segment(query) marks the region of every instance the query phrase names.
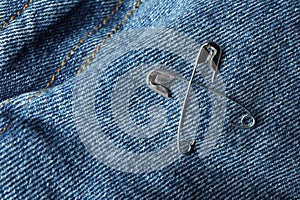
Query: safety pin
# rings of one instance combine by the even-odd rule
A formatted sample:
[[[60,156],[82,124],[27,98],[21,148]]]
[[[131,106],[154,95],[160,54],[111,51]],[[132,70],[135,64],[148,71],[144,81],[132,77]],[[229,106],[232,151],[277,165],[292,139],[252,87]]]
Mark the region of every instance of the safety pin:
[[[241,124],[231,123],[234,126],[245,128],[253,128],[255,124],[255,119],[251,112],[245,107],[240,104],[236,101],[222,93],[212,88],[208,87],[203,84],[193,82],[197,67],[199,63],[207,63],[207,64],[213,72],[212,80],[213,82],[218,72],[218,66],[221,54],[221,48],[215,43],[211,42],[207,42],[201,46],[198,56],[197,56],[193,71],[188,85],[187,90],[182,107],[181,112],[178,128],[177,137],[177,141],[178,151],[183,155],[187,155],[191,153],[195,145],[195,139],[191,142],[185,141],[181,141],[181,132],[183,124],[189,95],[192,84],[198,87],[205,89],[233,102],[234,103],[245,110],[247,114],[242,115],[241,120]],[[169,72],[165,70],[158,69],[150,71],[147,76],[146,81],[149,88],[166,98],[171,98],[171,92],[170,87],[175,79],[187,81],[187,80]],[[188,145],[188,148],[184,150],[182,148],[183,145]],[[248,124],[247,120],[252,121]]]

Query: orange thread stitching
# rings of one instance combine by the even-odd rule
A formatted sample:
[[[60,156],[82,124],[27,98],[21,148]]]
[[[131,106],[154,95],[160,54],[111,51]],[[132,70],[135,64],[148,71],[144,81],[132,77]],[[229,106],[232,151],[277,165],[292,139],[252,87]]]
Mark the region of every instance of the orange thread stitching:
[[[141,0],[138,0],[134,5],[133,7],[125,17],[125,19],[113,29],[113,31],[109,33],[106,37],[101,43],[102,44],[98,45],[91,55],[81,67],[77,74],[78,75],[82,72],[95,56],[96,54],[100,49],[112,35],[116,33],[127,21],[129,18],[138,7],[141,3]],[[58,68],[56,72],[52,77],[50,81],[46,84],[46,87],[42,90],[46,91],[47,88],[54,82],[55,78],[59,73],[66,62],[74,52],[74,50],[78,48],[84,41],[86,39],[93,34],[106,23],[111,17],[112,16],[107,16],[104,20],[91,31],[89,33],[84,35],[75,46],[75,48],[72,48],[68,54],[66,56],[64,60]],[[118,4],[115,9],[111,13],[111,15],[114,15],[119,8],[123,2],[123,0],[119,0]],[[29,103],[33,100],[33,99],[41,94],[42,93],[38,92],[33,96],[28,99]]]
[[[65,57],[63,61],[62,61],[60,65],[57,69],[56,71],[52,76],[50,81],[46,84],[46,88],[47,88],[54,82],[56,77],[60,72],[61,70],[65,65],[68,60],[74,52],[87,38],[95,33],[108,22],[111,17],[118,11],[120,6],[122,5],[123,1],[124,0],[119,0],[117,5],[113,11],[112,10],[111,14],[104,18],[102,22],[96,26],[95,26],[93,30],[92,30],[83,36],[75,46],[75,47],[71,49]]]
[[[103,20],[99,25],[95,26],[93,30],[84,35],[75,46],[75,48],[72,48],[69,52],[65,57],[61,64],[58,68],[56,72],[52,75],[51,80],[47,83],[45,88],[41,90],[44,90],[42,91],[46,92],[48,87],[54,82],[55,78],[60,72],[62,68],[66,63],[67,61],[78,47],[90,36],[94,34],[97,31],[104,25],[106,24],[111,17],[113,15],[118,11],[123,2],[123,0],[119,0],[118,3],[118,4],[115,8],[111,13],[111,15],[109,15],[103,19]],[[28,105],[33,99],[41,94],[40,90],[33,95],[33,96],[28,99],[28,103],[24,105]]]
[[[11,98],[8,98],[8,99],[1,103],[1,107],[4,107],[5,106],[10,102]],[[0,130],[0,134],[4,133],[7,129],[8,129],[9,125],[6,125],[5,127]]]
[[[81,67],[77,74],[78,75],[82,72],[84,71],[87,66],[88,63],[94,58],[96,54],[100,49],[112,35],[116,33],[127,21],[129,18],[138,7],[141,3],[141,0],[138,0],[134,5],[133,7],[128,13],[122,21],[122,22],[115,27],[112,32],[109,33],[106,37],[101,43],[102,44],[98,45],[92,53],[91,55]],[[42,92],[41,91],[37,91],[33,96],[28,99],[28,104],[36,97],[42,94]],[[10,126],[9,124],[4,127],[4,128],[0,130],[0,134],[4,133],[9,127]],[[11,99],[10,98],[1,104],[4,106],[8,103],[9,103]],[[74,46],[77,48],[81,45],[83,41],[81,43],[80,41]],[[109,16],[105,18],[102,23],[106,23],[110,16]],[[51,83],[45,88],[41,90],[43,90],[43,92],[47,92],[48,91],[47,88]],[[116,9],[117,8],[116,10],[112,11],[112,14],[115,14],[119,7],[117,5]],[[73,49],[71,49],[71,50],[67,55],[66,57],[71,55],[70,52],[75,50]],[[101,26],[98,25],[99,27],[96,26],[96,30],[98,30]],[[121,5],[122,1],[123,0],[119,0],[119,5]],[[91,36],[86,34],[83,38],[87,37],[89,36]],[[57,71],[59,71],[61,70],[61,66],[60,69],[59,67]],[[31,2],[32,2],[32,0],[28,1]],[[65,61],[66,60],[62,61],[65,62]],[[78,47],[76,47],[77,46],[78,44]]]
[[[109,33],[106,37],[101,43],[102,44],[98,45],[92,53],[91,55],[82,66],[80,70],[78,71],[77,75],[81,73],[85,69],[87,64],[93,59],[95,55],[106,42],[110,37],[114,34],[126,23],[130,16],[131,15],[133,14],[133,11],[135,11],[141,3],[141,0],[138,0],[134,5],[133,7],[125,17],[125,19],[113,29],[113,31]],[[42,94],[42,92],[41,91],[37,91],[33,96],[28,99],[28,101],[27,105],[36,97]],[[6,125],[1,131],[0,129],[0,134],[4,133],[9,127],[9,125]],[[5,101],[7,102],[3,102],[2,105],[3,106],[4,106],[11,100],[9,99]],[[43,92],[47,92],[48,91],[46,87],[45,89],[44,87]],[[122,0],[118,1],[120,2]],[[113,12],[115,12],[114,10]]]
[[[9,127],[9,125],[7,125],[2,129],[0,130],[0,134],[3,134]]]
[[[127,21],[129,18],[138,7],[141,3],[141,0],[138,0],[134,5],[133,7],[128,13],[125,17],[125,19],[123,19],[121,23],[116,26],[105,38],[95,49],[92,53],[83,64],[79,70],[78,69],[77,75],[81,74],[86,68],[87,66],[92,60],[95,56],[96,54],[111,36],[115,34]]]
[[[11,101],[11,98],[8,98],[8,99],[4,101],[1,103],[1,107],[3,107]]]
[[[29,4],[33,2],[33,0],[27,0],[29,1],[24,4],[22,9],[17,11],[16,14],[13,15],[9,17],[9,20],[7,20],[3,21],[1,26],[0,29],[1,30],[3,30],[9,23],[10,22],[14,20],[20,15],[21,15],[22,12],[28,8]]]

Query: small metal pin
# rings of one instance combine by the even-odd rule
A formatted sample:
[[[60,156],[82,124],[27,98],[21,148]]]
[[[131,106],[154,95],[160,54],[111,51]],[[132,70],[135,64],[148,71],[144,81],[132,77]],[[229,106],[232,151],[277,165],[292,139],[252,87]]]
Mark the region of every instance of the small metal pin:
[[[190,79],[189,82],[182,107],[179,123],[177,137],[178,137],[177,141],[178,143],[178,150],[182,155],[186,155],[192,152],[193,148],[195,144],[195,140],[187,144],[189,144],[189,148],[185,151],[182,150],[181,145],[181,132],[183,128],[182,128],[184,124],[184,117],[187,110],[187,106],[189,99],[190,92],[193,81],[197,68],[198,64],[203,63],[207,63],[211,70],[213,71],[212,82],[214,81],[218,72],[218,66],[221,55],[221,49],[219,45],[213,42],[205,42],[200,48],[198,55],[196,59],[193,71]]]
[[[255,119],[250,111],[246,108],[231,98],[220,92],[212,88],[208,87],[203,84],[197,83],[193,81],[196,71],[198,64],[203,63],[207,63],[207,64],[213,72],[212,81],[214,81],[218,72],[218,68],[219,62],[221,55],[221,50],[220,46],[215,43],[211,42],[207,42],[202,45],[200,49],[199,53],[196,59],[193,71],[190,79],[188,83],[187,89],[183,103],[178,127],[177,138],[177,144],[179,153],[183,155],[187,155],[191,153],[195,145],[195,140],[190,142],[186,141],[181,141],[181,136],[182,128],[184,124],[184,118],[189,100],[189,96],[192,84],[196,86],[214,93],[224,98],[229,100],[245,110],[247,114],[244,114],[241,118],[241,124],[231,123],[234,126],[245,128],[253,128],[255,124]],[[146,80],[148,87],[159,94],[167,98],[171,98],[171,92],[170,87],[175,79],[179,79],[184,81],[188,81],[168,71],[160,69],[156,69],[148,73]]]

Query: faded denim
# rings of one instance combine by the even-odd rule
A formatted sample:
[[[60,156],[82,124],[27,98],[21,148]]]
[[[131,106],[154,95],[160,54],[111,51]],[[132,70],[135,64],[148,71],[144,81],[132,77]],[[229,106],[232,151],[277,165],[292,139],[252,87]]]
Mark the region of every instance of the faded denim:
[[[145,0],[128,16],[128,20],[121,24],[134,5],[135,1],[125,0],[120,6],[117,0],[64,1],[60,0],[20,1],[1,2],[0,18],[5,24],[0,31],[0,96],[1,100],[0,117],[0,199],[296,199],[300,199],[300,114],[299,110],[300,38],[300,0],[213,1],[195,0],[173,0],[169,1]],[[185,83],[178,83],[174,100],[166,99],[151,91],[145,84],[146,75],[150,70],[160,68],[169,70],[188,80],[198,51],[202,43],[209,40],[216,42],[222,47],[223,53],[219,73],[215,83],[211,83],[211,74],[204,70],[197,72],[197,81],[214,87],[249,108],[256,118],[257,124],[253,129],[244,129],[231,126],[231,121],[238,122],[242,113],[238,107],[210,93],[195,87],[191,119],[195,121],[187,136],[196,139],[196,150],[189,156],[182,156],[177,152],[176,139],[177,129]],[[87,62],[98,45],[102,45],[91,59]],[[97,31],[93,28],[102,22]]]

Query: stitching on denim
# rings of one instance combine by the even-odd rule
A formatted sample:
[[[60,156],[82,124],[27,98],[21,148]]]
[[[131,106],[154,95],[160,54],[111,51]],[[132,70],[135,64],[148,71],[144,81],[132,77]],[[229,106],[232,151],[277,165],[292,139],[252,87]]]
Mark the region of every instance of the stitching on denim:
[[[3,128],[0,130],[0,134],[2,134],[8,129],[10,125],[9,124],[7,125]]]
[[[128,13],[125,17],[125,19],[123,19],[121,23],[116,26],[105,38],[95,49],[92,53],[83,64],[79,70],[78,69],[77,75],[78,75],[84,71],[89,63],[90,63],[95,56],[96,54],[111,36],[115,34],[127,21],[129,18],[138,7],[141,3],[141,0],[138,0],[134,5],[133,7]]]
[[[1,103],[1,107],[3,107],[11,101],[11,98],[9,98],[7,99]]]
[[[7,124],[4,128],[0,129],[0,134],[2,134],[7,131],[8,127],[9,129],[10,124]],[[1,103],[1,107],[3,107],[7,105],[11,100],[11,98],[8,98],[8,99]]]
[[[67,61],[77,48],[90,36],[96,33],[102,26],[106,24],[111,17],[118,11],[123,2],[123,0],[119,0],[117,5],[111,13],[111,14],[105,17],[101,23],[94,27],[94,29],[85,34],[79,41],[75,46],[75,48],[72,48],[69,52],[65,57],[65,58],[61,64],[57,69],[55,73],[54,75],[53,73],[51,80],[47,83],[45,88],[41,90],[46,91],[47,91],[46,89],[54,82],[55,78],[60,72],[62,67],[65,66],[65,65]],[[11,98],[8,99],[1,103],[1,107],[7,106],[5,105],[10,102]],[[34,96],[30,97],[28,101],[31,102],[34,97],[39,95],[40,93],[41,92],[36,92],[36,93]],[[29,3],[24,4],[23,10],[24,8],[24,11],[33,0],[29,0]],[[18,15],[21,14],[22,10],[20,12]],[[1,27],[0,29],[1,31]]]
[[[28,0],[28,2],[26,2],[23,6],[23,8],[17,11],[16,14],[10,16],[8,20],[5,20],[3,21],[1,26],[0,27],[0,31],[7,27],[7,26],[9,23],[10,22],[14,20],[20,15],[22,14],[22,12],[28,8],[29,4],[33,2],[33,0]]]
[[[40,95],[44,92],[47,92],[49,90],[47,88],[43,88],[42,91],[38,91],[32,96],[28,99],[28,102],[24,105],[26,106],[30,103],[31,103],[34,98]]]
[[[60,73],[61,69],[65,66],[66,63],[77,48],[79,48],[87,38],[96,33],[102,26],[106,24],[109,20],[119,9],[123,2],[123,0],[119,0],[117,5],[113,11],[107,16],[104,18],[102,22],[94,27],[94,29],[85,34],[77,43],[67,54],[64,59],[59,66],[56,71],[52,76],[50,81],[46,84],[46,88],[48,88],[55,80],[56,76]]]
[[[105,38],[101,43],[101,44],[97,46],[90,56],[81,67],[78,72],[76,76],[80,74],[80,73],[84,71],[89,63],[93,59],[95,55],[106,42],[110,37],[114,34],[127,22],[129,18],[133,13],[139,6],[141,4],[141,0],[137,0],[139,1],[135,2],[133,7],[127,14],[120,24],[117,25]],[[49,86],[37,92],[32,96],[28,99],[28,101],[25,105],[25,106],[32,102],[32,100],[36,97],[40,95],[44,92],[47,92]],[[4,133],[8,128],[9,126],[9,124],[0,130],[0,134]],[[2,103],[1,107],[3,107],[9,103],[11,99],[8,99]],[[118,10],[116,10],[112,12],[116,12]]]

